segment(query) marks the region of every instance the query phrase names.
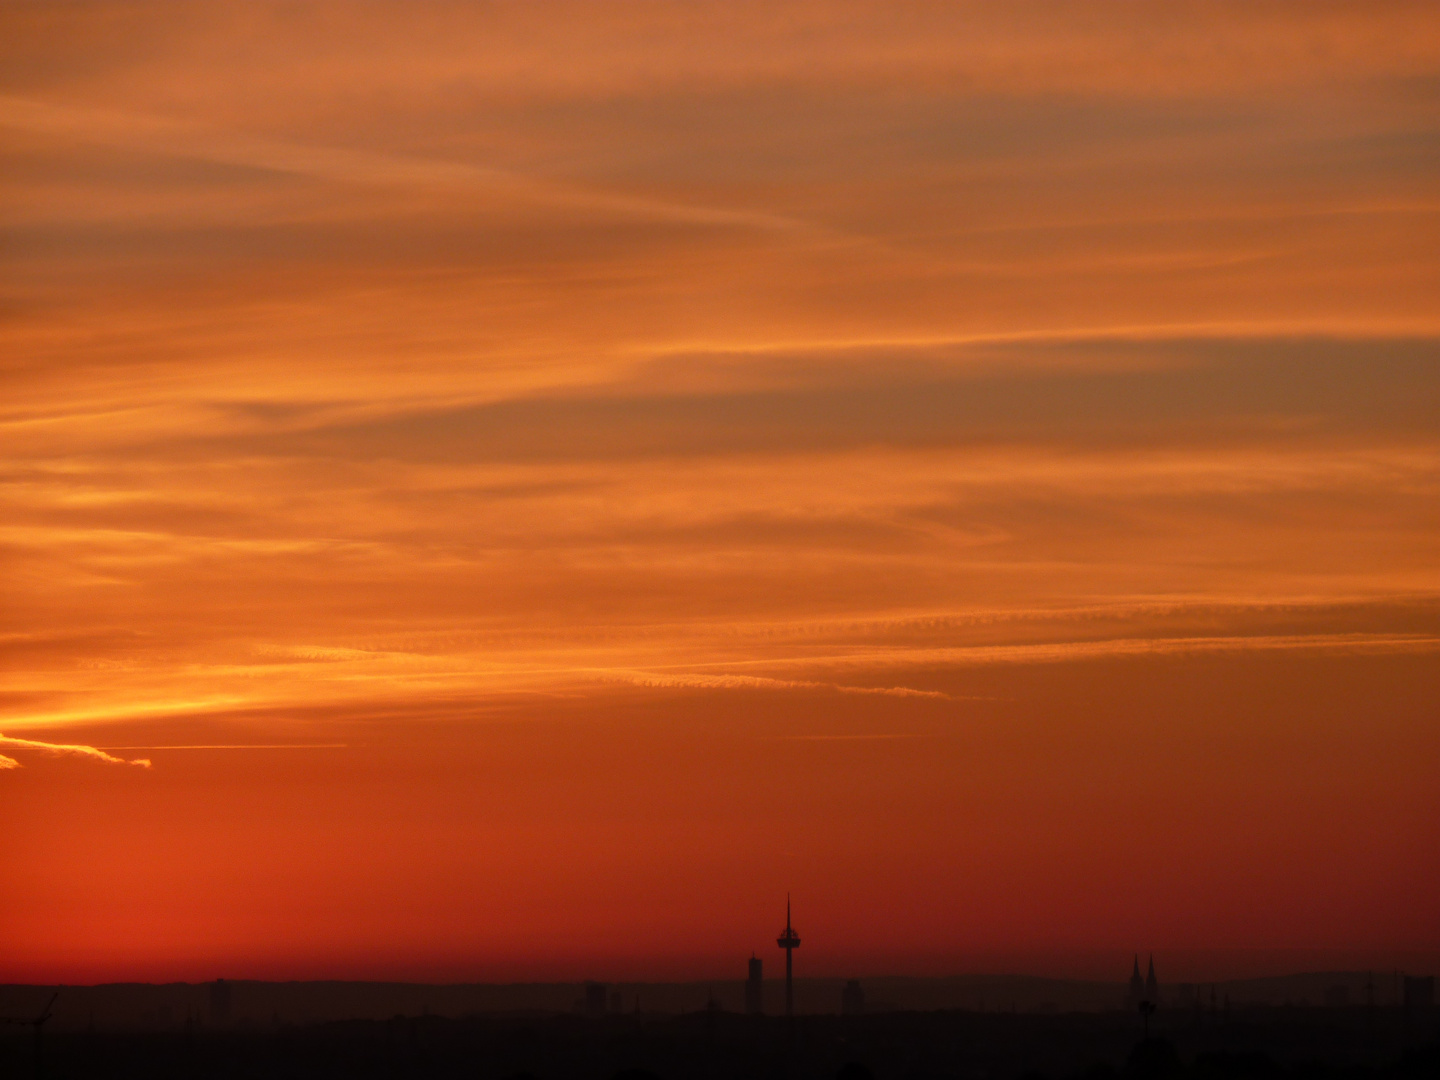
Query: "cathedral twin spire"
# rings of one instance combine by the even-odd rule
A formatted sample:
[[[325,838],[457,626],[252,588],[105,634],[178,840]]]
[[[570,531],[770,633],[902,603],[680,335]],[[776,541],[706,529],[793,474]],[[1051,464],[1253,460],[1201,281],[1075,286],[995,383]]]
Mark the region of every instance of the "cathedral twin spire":
[[[1153,954],[1149,957],[1148,974],[1142,979],[1136,953],[1129,983],[1128,999],[1131,1007],[1136,1007],[1144,1000],[1159,1005],[1159,986],[1155,971]]]

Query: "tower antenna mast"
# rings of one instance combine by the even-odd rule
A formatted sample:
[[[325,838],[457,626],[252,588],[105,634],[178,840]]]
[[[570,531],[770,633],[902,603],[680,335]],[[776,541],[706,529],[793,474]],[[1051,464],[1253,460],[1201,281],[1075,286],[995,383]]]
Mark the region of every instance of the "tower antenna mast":
[[[777,941],[777,945],[786,951],[786,976],[785,980],[786,996],[786,1018],[793,1017],[793,950],[800,946],[801,940],[793,927],[791,919],[791,903],[790,896],[787,892],[787,910],[786,927]]]

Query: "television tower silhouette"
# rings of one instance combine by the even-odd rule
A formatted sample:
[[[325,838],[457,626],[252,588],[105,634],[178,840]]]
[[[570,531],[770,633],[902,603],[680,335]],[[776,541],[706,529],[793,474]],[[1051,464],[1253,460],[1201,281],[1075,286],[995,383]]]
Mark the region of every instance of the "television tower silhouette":
[[[801,940],[791,924],[791,905],[790,896],[787,892],[787,920],[785,929],[777,940],[777,945],[786,951],[786,1017],[793,1017],[793,950],[800,946]]]

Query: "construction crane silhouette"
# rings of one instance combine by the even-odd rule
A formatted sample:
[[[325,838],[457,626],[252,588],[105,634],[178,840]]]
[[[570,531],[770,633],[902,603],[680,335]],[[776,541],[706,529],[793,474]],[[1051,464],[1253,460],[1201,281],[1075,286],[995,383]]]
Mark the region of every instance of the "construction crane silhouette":
[[[53,1005],[58,997],[58,990],[52,996],[38,1016],[32,1019],[18,1018],[0,1018],[0,1023],[31,1027],[33,1031],[33,1053],[34,1075],[39,1080],[43,1075],[43,1029],[46,1022],[51,1018]]]

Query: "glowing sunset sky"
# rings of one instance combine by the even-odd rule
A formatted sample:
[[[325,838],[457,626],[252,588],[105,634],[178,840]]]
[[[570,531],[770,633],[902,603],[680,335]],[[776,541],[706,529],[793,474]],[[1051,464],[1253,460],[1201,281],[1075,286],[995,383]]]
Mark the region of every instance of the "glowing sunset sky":
[[[1134,949],[1170,956],[1175,975],[1436,962],[1440,950],[1440,20],[1434,3],[552,3],[494,4],[10,3],[0,9],[0,777],[0,981],[333,976],[482,979],[737,975],[751,949],[770,951],[793,889],[804,974],[1013,970],[1124,977]]]

